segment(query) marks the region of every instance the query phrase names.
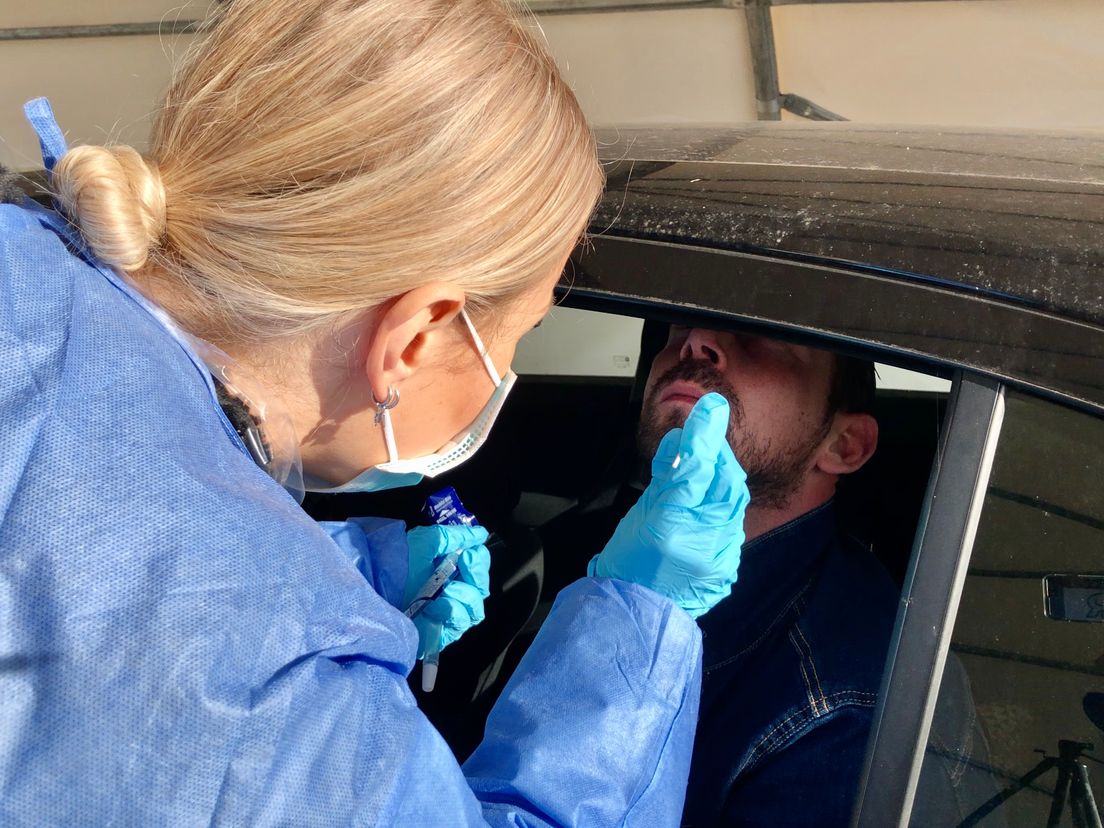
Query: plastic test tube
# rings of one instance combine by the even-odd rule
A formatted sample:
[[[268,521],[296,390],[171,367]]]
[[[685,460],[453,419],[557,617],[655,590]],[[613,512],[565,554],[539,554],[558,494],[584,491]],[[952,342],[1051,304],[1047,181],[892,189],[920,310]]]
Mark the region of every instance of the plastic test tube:
[[[429,496],[424,512],[438,525],[479,525],[474,516],[465,509],[454,489],[449,487]],[[459,558],[463,550],[458,549],[448,554],[419,591],[405,613],[409,618],[413,618],[433,600],[437,598],[457,571]],[[421,685],[423,692],[431,692],[434,688],[437,675],[443,628],[441,624],[434,622],[429,625],[426,636],[426,651],[422,661]]]
[[[421,685],[422,692],[432,692],[434,688],[438,670],[438,666],[441,647],[441,638],[443,630],[441,623],[432,623],[427,640],[427,650],[422,660]]]
[[[437,598],[457,570],[462,549],[449,553],[424,584],[404,613],[408,617],[413,619],[432,601]],[[433,692],[437,675],[443,628],[440,623],[434,622],[429,625],[427,633],[426,650],[422,660],[421,687],[424,692]]]
[[[409,618],[414,619],[431,602],[437,598],[458,568],[458,561],[463,550],[456,550],[446,556],[419,590],[404,613]]]

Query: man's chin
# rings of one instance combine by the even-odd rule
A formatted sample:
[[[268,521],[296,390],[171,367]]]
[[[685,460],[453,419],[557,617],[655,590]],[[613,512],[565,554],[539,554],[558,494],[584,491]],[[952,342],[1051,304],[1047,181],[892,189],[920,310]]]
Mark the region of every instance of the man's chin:
[[[692,400],[688,404],[677,401],[670,403],[668,401],[654,402],[642,413],[640,424],[637,434],[637,448],[642,460],[649,463],[654,458],[663,437],[672,430],[683,426],[696,400]]]
[[[642,413],[637,432],[636,446],[640,459],[649,463],[658,449],[658,445],[663,436],[673,428],[680,427],[685,420],[685,411],[678,415],[671,424],[671,412],[664,412],[665,416],[660,417],[654,406]]]

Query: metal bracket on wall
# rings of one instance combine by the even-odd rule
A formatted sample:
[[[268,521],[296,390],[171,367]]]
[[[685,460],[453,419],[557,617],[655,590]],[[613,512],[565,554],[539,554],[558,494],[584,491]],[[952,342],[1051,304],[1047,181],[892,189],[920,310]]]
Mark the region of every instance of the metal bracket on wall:
[[[175,20],[167,19],[162,21],[87,25],[76,25],[0,28],[0,41],[12,41],[129,36],[144,35],[170,35],[196,33],[202,30],[204,23],[199,20]]]
[[[781,92],[778,77],[778,69],[771,11],[773,0],[746,0],[744,5],[751,51],[756,95],[758,120],[779,121],[783,109],[804,118],[820,121],[843,121],[847,119],[799,95]]]
[[[819,105],[808,99],[792,93],[781,93],[781,108],[803,118],[816,121],[847,121],[848,119]]]
[[[780,120],[782,109],[806,119],[817,121],[844,121],[848,119],[802,96],[791,93],[782,93],[779,87],[777,61],[771,11],[772,6],[791,5],[823,5],[849,3],[874,2],[878,0],[740,0],[738,5],[744,5],[751,50],[759,120]],[[917,2],[917,0],[882,0],[882,2]],[[956,2],[960,0],[941,0],[945,2]]]
[[[0,41],[131,36],[188,34],[203,31],[204,20],[178,20],[166,19],[162,21],[104,24],[12,27],[0,28]],[[744,6],[745,0],[531,0],[525,4],[535,14],[556,14],[698,8],[738,8]]]
[[[669,9],[724,8],[732,9],[762,5],[830,4],[865,2],[916,2],[916,0],[530,0],[525,4],[535,14],[566,14],[596,12],[637,11]],[[144,35],[171,35],[201,32],[205,22],[201,20],[165,20],[161,21],[107,24],[11,27],[0,28],[0,41],[129,36]],[[818,111],[828,111],[813,105]]]
[[[846,121],[844,117],[802,96],[780,91],[771,10],[774,5],[801,5],[870,2],[875,0],[529,0],[528,6],[535,14],[569,14],[603,12],[711,8],[745,8],[752,57],[758,120],[780,120],[782,109],[806,119],[820,121]],[[0,28],[0,41],[75,38],[189,34],[201,32],[205,25],[203,20],[165,20],[153,22],[63,26]],[[916,0],[887,0],[891,2],[916,2]]]

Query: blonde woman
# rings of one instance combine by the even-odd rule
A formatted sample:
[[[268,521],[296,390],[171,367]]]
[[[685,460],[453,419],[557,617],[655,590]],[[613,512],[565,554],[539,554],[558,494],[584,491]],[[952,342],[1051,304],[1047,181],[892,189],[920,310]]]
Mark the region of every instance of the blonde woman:
[[[426,571],[458,548],[460,577],[426,611],[453,638],[481,617],[488,562],[482,529],[435,527],[408,532],[397,522],[362,520],[323,531],[290,497],[305,488],[366,491],[407,484],[462,462],[482,441],[514,377],[508,370],[518,339],[545,315],[562,268],[603,186],[592,140],[575,101],[540,43],[503,0],[233,0],[171,83],[145,158],[126,146],[67,148],[44,100],[30,103],[58,208],[0,205],[0,719],[0,822],[5,825],[320,824],[439,825],[674,824],[680,816],[697,706],[701,638],[691,617],[733,582],[740,543],[684,544],[671,512],[730,530],[742,517],[742,474],[720,447],[728,409],[715,403],[668,444],[644,518],[667,527],[654,538],[627,534],[587,579],[566,590],[488,723],[486,740],[462,770],[415,704],[405,682],[419,648],[419,631],[402,613]]]

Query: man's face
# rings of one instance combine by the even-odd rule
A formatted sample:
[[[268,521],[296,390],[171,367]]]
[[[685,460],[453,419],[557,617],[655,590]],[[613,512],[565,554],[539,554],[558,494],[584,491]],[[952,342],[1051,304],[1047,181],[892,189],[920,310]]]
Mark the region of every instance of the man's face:
[[[728,438],[735,455],[748,474],[748,484],[754,506],[761,508],[782,508],[814,467],[817,450],[829,432],[833,419],[827,407],[835,357],[831,353],[741,333],[672,326],[668,344],[653,361],[646,388],[638,438],[641,455],[652,458],[664,433],[681,425],[698,398],[708,392],[720,392],[730,403]]]

